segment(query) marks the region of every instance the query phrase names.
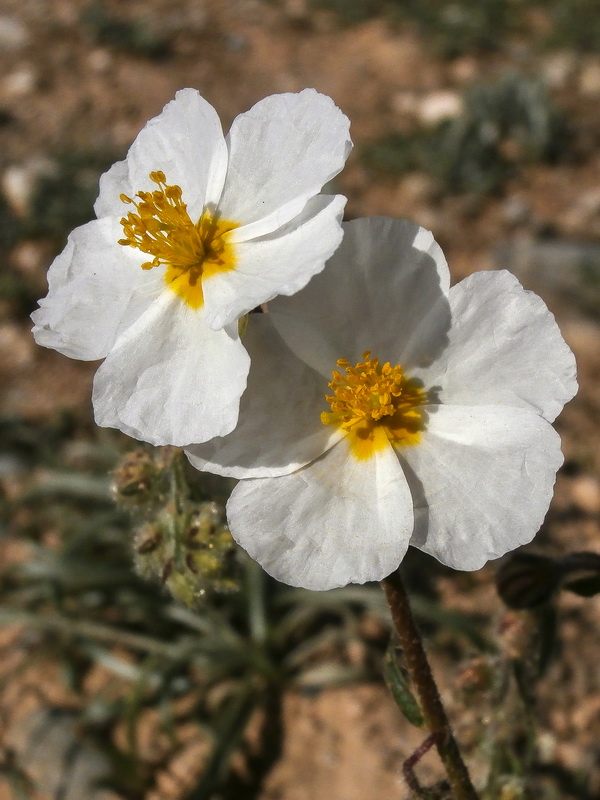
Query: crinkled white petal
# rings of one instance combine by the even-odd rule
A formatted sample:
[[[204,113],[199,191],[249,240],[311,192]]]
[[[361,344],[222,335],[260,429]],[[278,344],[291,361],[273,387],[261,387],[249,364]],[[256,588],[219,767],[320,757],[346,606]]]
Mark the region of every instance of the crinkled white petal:
[[[299,213],[309,199],[319,193],[325,183],[341,170],[350,151],[349,120],[335,105],[330,98],[310,88],[301,92],[273,95],[265,98],[235,119],[227,138],[229,150],[229,163],[226,181],[220,203],[220,213],[222,217],[249,225],[245,238],[253,238],[272,232],[286,223]]]
[[[167,184],[180,186],[192,220],[198,220],[206,203],[218,205],[226,175],[228,155],[219,117],[213,107],[194,89],[184,89],[177,92],[175,99],[169,102],[160,114],[147,122],[131,146],[125,162],[116,163],[100,180],[100,193],[95,206],[96,215],[125,215],[129,209],[120,199],[121,192],[131,197],[141,190],[152,191],[157,187],[149,178],[150,171],[161,170],[165,173]]]
[[[245,388],[250,359],[234,330],[211,331],[206,325],[201,312],[192,310],[174,293],[166,290],[141,317],[119,337],[113,349],[99,369],[94,380],[93,402],[96,422],[102,426],[115,427],[152,444],[182,446],[226,435],[235,427],[238,418],[239,400]]]
[[[429,369],[418,373],[427,386],[441,386],[440,398],[444,403],[462,405],[478,405],[493,404],[535,408],[546,420],[553,421],[577,390],[575,358],[563,338],[553,316],[539,297],[530,291],[525,291],[513,275],[506,271],[474,273],[450,290],[452,324],[447,348]]]
[[[132,197],[140,188],[132,187],[129,180],[128,164],[126,160],[116,162],[104,173],[100,176],[99,185],[99,193],[94,205],[94,212],[98,218],[114,216],[120,218],[126,214],[128,210],[119,198],[122,193]]]
[[[242,396],[238,425],[228,436],[216,438],[204,444],[196,444],[186,449],[189,460],[197,469],[238,478],[262,477],[280,475],[294,471],[322,454],[342,435],[338,430],[320,423],[320,413],[328,408],[325,397],[329,390],[323,377],[302,362],[288,349],[274,329],[268,314],[250,314],[243,341],[251,360],[247,389]]]
[[[300,292],[290,297],[277,297],[269,306],[274,323],[289,346],[297,355],[329,378],[338,358],[347,358],[352,364],[362,360],[364,350],[368,350],[383,363],[388,360],[394,364],[401,363],[406,368],[431,362],[445,346],[450,319],[448,301],[449,271],[442,253],[430,232],[407,220],[374,217],[359,219],[343,224],[344,239],[323,270]]]
[[[134,321],[152,302],[164,287],[140,268],[142,258],[134,251],[117,243],[123,232],[116,218],[105,218],[80,226],[70,234],[66,247],[51,265],[48,274],[49,290],[47,296],[39,302],[41,307],[32,314],[34,325],[33,334],[38,344],[53,348],[70,357],[85,360],[95,360],[105,357],[111,349],[120,331]]]
[[[312,276],[323,269],[326,261],[338,246],[342,238],[341,219],[347,198],[339,196],[320,196],[310,200],[300,215],[274,233],[261,238],[235,244],[236,265],[233,271],[217,273],[203,281],[203,288],[207,323],[214,329],[219,329],[279,294],[293,294],[305,286]]]
[[[415,505],[415,531],[410,543],[454,569],[474,570],[483,566],[486,562],[530,541],[540,528],[551,500],[556,472],[563,460],[559,436],[550,425],[533,410],[503,406],[464,407],[439,405],[428,409],[427,429],[418,445],[399,449],[399,456],[405,466]]]
[[[353,458],[345,436],[320,458],[294,473],[280,477],[242,480],[234,489],[227,506],[227,517],[234,538],[272,576],[285,583],[313,590],[324,590],[348,584],[382,579],[397,568],[406,551],[413,526],[412,500],[404,474],[391,447],[378,451],[374,458],[362,461]]]

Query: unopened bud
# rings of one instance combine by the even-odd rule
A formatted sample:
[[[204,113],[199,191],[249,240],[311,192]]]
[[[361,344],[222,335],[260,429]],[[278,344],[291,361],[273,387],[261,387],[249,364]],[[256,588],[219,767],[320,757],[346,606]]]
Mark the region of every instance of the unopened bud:
[[[140,448],[128,453],[114,472],[114,489],[117,502],[123,507],[129,510],[134,509],[151,513],[164,502],[169,482],[165,470],[172,456],[168,447],[152,452]]]

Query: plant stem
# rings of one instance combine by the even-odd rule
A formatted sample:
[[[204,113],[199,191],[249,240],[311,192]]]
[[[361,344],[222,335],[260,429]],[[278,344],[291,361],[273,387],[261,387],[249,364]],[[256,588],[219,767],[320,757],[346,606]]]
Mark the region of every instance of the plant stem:
[[[398,570],[381,582],[391,611],[394,626],[399,638],[409,676],[418,696],[425,722],[431,734],[435,736],[435,743],[440,757],[445,767],[450,785],[456,800],[478,800],[478,796],[474,788],[452,732],[449,721],[442,703],[411,609],[407,594]]]

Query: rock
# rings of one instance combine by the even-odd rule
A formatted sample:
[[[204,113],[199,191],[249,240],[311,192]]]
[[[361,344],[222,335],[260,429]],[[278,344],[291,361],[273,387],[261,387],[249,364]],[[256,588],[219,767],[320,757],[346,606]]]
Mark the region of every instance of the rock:
[[[34,359],[33,348],[34,350],[33,340],[30,335],[26,335],[19,327],[12,323],[7,322],[0,325],[0,369],[4,374],[16,372],[23,370],[31,365]]]
[[[24,25],[14,17],[6,15],[0,15],[0,51],[11,51],[20,49],[29,43],[30,37],[28,32]]]
[[[461,96],[457,92],[449,91],[437,91],[429,94],[422,98],[418,105],[417,114],[419,121],[424,125],[430,127],[434,127],[445,120],[457,117],[463,112],[463,102]]]
[[[589,230],[598,220],[600,209],[600,189],[595,188],[584,192],[574,200],[572,204],[559,216],[561,229],[566,233],[575,235],[579,232]]]
[[[21,719],[9,733],[9,744],[17,755],[17,760],[37,788],[50,794],[55,793],[66,800],[114,800],[115,794],[99,786],[100,782],[105,782],[111,777],[112,767],[107,757],[80,729],[75,715],[59,709],[44,709]]]
[[[56,164],[49,159],[42,157],[33,157],[23,164],[10,166],[6,169],[2,178],[1,188],[12,211],[17,217],[26,217],[30,212],[31,201],[35,192],[36,186],[40,178],[54,175],[57,169]]]
[[[579,79],[579,88],[582,94],[590,96],[595,96],[600,95],[600,58],[594,57],[589,57],[581,68]]]
[[[561,325],[562,333],[567,343],[571,348],[575,354],[578,363],[586,362],[587,364],[596,365],[600,362],[600,328],[597,323],[590,320],[571,318],[566,318]]]
[[[471,56],[464,56],[454,60],[450,66],[450,73],[452,77],[456,82],[465,84],[474,82],[479,76],[480,70],[480,66],[477,60]]]
[[[301,21],[304,22],[310,18],[310,10],[308,6],[307,0],[286,0],[284,7],[285,14],[291,19],[297,22]]]
[[[561,89],[565,87],[573,76],[575,72],[577,64],[576,56],[574,52],[566,51],[552,53],[542,60],[541,65],[541,71],[547,85],[554,89]]]
[[[39,242],[32,240],[21,240],[13,249],[11,253],[10,260],[11,265],[20,273],[24,276],[32,276],[40,274],[46,265],[47,255],[45,249],[41,246]]]
[[[30,93],[35,89],[37,82],[37,78],[35,72],[31,69],[25,68],[11,73],[4,78],[2,82],[2,87],[5,94],[9,97],[21,97]]]
[[[107,49],[101,48],[96,48],[89,53],[88,58],[88,62],[90,66],[95,72],[102,73],[106,72],[111,67],[113,60],[111,53]]]
[[[409,174],[400,181],[398,191],[407,202],[411,204],[426,203],[432,200],[436,190],[435,180],[422,173],[416,172]]]
[[[248,51],[250,47],[250,43],[248,37],[243,34],[234,32],[229,32],[224,37],[224,45],[227,50],[233,53],[243,53]]]
[[[408,90],[404,90],[395,93],[390,100],[390,106],[393,112],[401,115],[416,116],[418,112],[419,104],[419,99],[416,92]]]
[[[575,504],[585,512],[592,514],[596,514],[600,512],[600,481],[596,478],[592,476],[582,476],[573,480],[571,488],[572,498]]]
[[[509,197],[503,202],[501,207],[503,216],[506,223],[514,226],[527,224],[531,218],[531,206],[524,200],[514,195]]]

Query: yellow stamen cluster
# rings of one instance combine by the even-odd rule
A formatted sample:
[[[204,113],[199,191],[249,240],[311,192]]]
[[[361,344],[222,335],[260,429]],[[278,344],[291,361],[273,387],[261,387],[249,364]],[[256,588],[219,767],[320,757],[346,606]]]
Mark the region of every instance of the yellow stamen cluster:
[[[136,213],[130,212],[120,221],[126,237],[119,240],[119,244],[132,247],[154,256],[153,260],[143,264],[142,269],[150,269],[161,264],[168,264],[185,270],[201,264],[206,252],[200,233],[188,215],[186,204],[182,200],[182,190],[178,185],[166,185],[166,177],[162,171],[150,172],[150,178],[159,188],[152,192],[139,191],[136,195],[137,201],[122,193],[119,198],[125,203],[135,205]]]
[[[192,222],[182,198],[182,189],[176,185],[167,185],[165,174],[161,171],[152,171],[149,177],[158,188],[151,192],[139,191],[133,199],[124,194],[119,195],[122,202],[135,206],[135,211],[131,211],[120,220],[124,233],[124,238],[118,240],[119,244],[137,249],[154,257],[141,265],[146,270],[163,265],[167,267],[164,278],[168,286],[179,295],[194,309],[203,305],[202,278],[220,272],[235,269],[235,256],[233,246],[226,236],[239,224],[218,217],[206,208],[197,223]]]
[[[337,366],[344,369],[345,375],[337,369],[333,371],[332,381],[328,384],[333,393],[325,396],[331,407],[331,412],[322,412],[321,419],[322,423],[336,425],[352,434],[352,442],[356,444],[361,458],[369,455],[387,440],[395,444],[416,444],[426,421],[422,407],[427,401],[427,394],[417,381],[406,376],[401,365],[392,366],[388,361],[381,366],[378,358],[371,359],[371,351],[364,351],[363,361],[353,366],[345,359],[338,359]]]

